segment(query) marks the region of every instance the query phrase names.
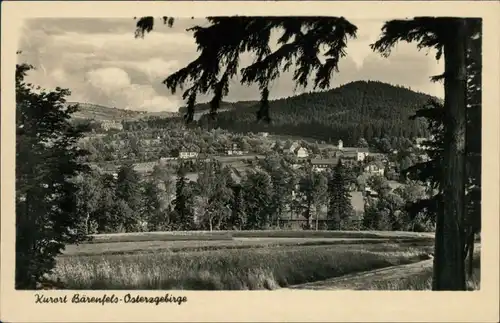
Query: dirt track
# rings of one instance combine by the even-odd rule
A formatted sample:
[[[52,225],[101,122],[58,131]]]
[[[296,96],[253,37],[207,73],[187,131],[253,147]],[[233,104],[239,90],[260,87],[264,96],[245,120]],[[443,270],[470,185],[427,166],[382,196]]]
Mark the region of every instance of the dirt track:
[[[368,290],[375,283],[396,280],[414,275],[422,272],[432,267],[432,259],[406,265],[394,266],[365,272],[357,273],[315,282],[291,286],[287,289],[299,289],[322,290]]]
[[[433,259],[429,259],[410,264],[404,265],[393,266],[375,270],[350,274],[325,280],[291,286],[286,289],[329,290],[373,290],[373,287],[379,284],[384,285],[388,283],[420,274],[424,273],[426,271],[432,270],[433,263]],[[481,247],[480,243],[476,243],[474,247],[476,254],[480,253]],[[475,255],[476,259],[480,255]]]

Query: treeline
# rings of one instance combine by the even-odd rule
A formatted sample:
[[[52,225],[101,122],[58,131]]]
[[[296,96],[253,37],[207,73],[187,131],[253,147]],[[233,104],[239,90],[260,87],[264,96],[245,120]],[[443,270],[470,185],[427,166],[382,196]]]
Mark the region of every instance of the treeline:
[[[224,153],[227,147],[236,143],[241,150],[251,153],[261,154],[269,151],[269,144],[258,135],[250,134],[235,134],[222,129],[207,129],[187,127],[181,122],[177,122],[167,119],[153,119],[163,125],[157,128],[136,126],[146,121],[129,122],[128,130],[113,132],[100,136],[91,136],[80,142],[81,147],[89,151],[88,162],[120,161],[126,159],[138,162],[144,162],[177,155],[180,150],[187,150],[209,155]],[[131,130],[137,128],[141,130]]]
[[[383,177],[362,175],[362,166],[341,162],[325,172],[315,172],[307,163],[301,168],[295,169],[282,157],[275,155],[254,161],[256,165],[242,174],[237,170],[213,160],[198,166],[198,177],[196,181],[189,181],[186,176],[186,166],[182,164],[175,168],[164,165],[157,165],[150,176],[142,178],[130,164],[122,165],[116,177],[94,171],[78,178],[78,190],[77,198],[81,221],[79,227],[84,234],[175,230],[234,230],[286,228],[290,220],[301,220],[303,229],[364,230],[396,230],[427,231],[433,228],[421,219],[411,220],[405,208],[408,203],[422,197],[423,192],[418,185],[408,184],[394,191],[388,188],[387,180]],[[376,197],[366,197],[367,202],[364,217],[362,209],[355,211],[351,202],[351,191],[363,191],[368,186],[377,193]]]
[[[272,157],[259,161],[259,166],[243,175],[234,175],[235,170],[214,160],[206,163],[199,170],[197,181],[189,181],[186,177],[186,168],[180,164],[177,170],[165,166],[156,166],[150,176],[142,179],[138,173],[134,171],[132,165],[122,165],[116,177],[95,171],[79,178],[78,207],[82,215],[80,228],[86,234],[98,233],[179,230],[228,230],[263,229],[279,227],[281,218],[302,217],[307,221],[306,228],[312,228],[311,219],[328,203],[331,207],[328,216],[331,220],[331,228],[340,229],[346,227],[352,212],[351,202],[347,196],[352,178],[347,178],[343,164],[337,165],[331,176],[306,170],[294,170],[283,160]]]
[[[386,137],[401,137],[410,138],[427,136],[428,132],[425,120],[409,120],[410,116],[429,99],[429,95],[418,93],[406,88],[375,81],[356,81],[329,91],[308,93],[297,96],[276,100],[270,102],[271,124],[255,122],[255,113],[258,107],[243,107],[228,111],[218,113],[215,121],[212,121],[214,127],[219,127],[236,132],[253,132],[266,131],[272,133],[309,137],[330,142],[342,139],[345,145],[353,146],[363,136],[371,145],[375,139]],[[210,116],[205,115],[200,122],[210,124]]]

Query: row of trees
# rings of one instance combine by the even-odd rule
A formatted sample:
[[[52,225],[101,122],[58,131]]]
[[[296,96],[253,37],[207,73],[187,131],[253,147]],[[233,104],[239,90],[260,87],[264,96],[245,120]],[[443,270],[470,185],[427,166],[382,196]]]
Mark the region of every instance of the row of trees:
[[[15,78],[16,90],[16,245],[15,288],[28,289],[37,288],[39,283],[43,282],[45,274],[50,273],[55,264],[55,256],[59,254],[66,244],[76,243],[86,240],[85,236],[75,225],[80,222],[78,208],[75,200],[78,185],[70,180],[80,173],[87,170],[80,161],[85,154],[77,145],[85,129],[74,126],[70,121],[71,116],[77,109],[73,106],[66,107],[66,98],[71,92],[60,88],[50,91],[39,89],[25,81],[25,77],[32,67],[26,64],[17,64]]]
[[[293,170],[281,159],[269,158],[260,162],[260,167],[239,176],[234,173],[238,171],[215,161],[207,162],[200,168],[196,182],[188,180],[183,165],[177,170],[157,165],[149,177],[142,179],[130,164],[121,167],[116,177],[94,171],[84,176],[78,176],[77,203],[81,221],[79,227],[83,234],[169,230],[227,230],[262,229],[282,226],[282,220],[302,218],[306,220],[305,228],[309,229],[313,227],[312,218],[324,217],[324,207],[328,205],[327,217],[330,221],[329,229],[346,229],[349,218],[353,215],[349,192],[349,187],[353,179],[348,177],[345,167],[340,162],[335,168],[331,176],[309,170]]]
[[[240,149],[253,153],[261,154],[269,151],[269,144],[259,136],[251,133],[243,134],[235,134],[222,129],[210,129],[187,127],[181,122],[169,120],[166,124],[162,124],[163,128],[136,130],[126,130],[118,132],[105,134],[101,136],[90,136],[80,142],[81,147],[89,152],[88,161],[93,162],[107,162],[120,161],[124,159],[134,160],[136,162],[144,162],[156,160],[161,157],[172,157],[180,150],[184,149],[210,155],[219,154],[232,144],[237,144]]]
[[[188,174],[185,162],[177,168],[166,165],[157,165],[149,176],[143,177],[129,163],[121,167],[116,177],[95,171],[85,176],[78,177],[78,208],[81,213],[81,229],[84,234],[99,233],[174,230],[231,230],[260,229],[284,227],[297,220],[306,229],[361,230],[394,230],[427,231],[433,229],[426,219],[410,219],[406,208],[407,202],[413,202],[423,196],[421,186],[411,183],[395,190],[391,189],[385,177],[360,175],[362,165],[339,162],[336,166],[324,172],[314,172],[310,164],[304,163],[301,168],[295,169],[287,158],[277,155],[269,155],[264,159],[256,160],[244,170],[236,169],[214,160],[198,164],[196,179],[190,178],[194,174]],[[357,213],[353,208],[351,200],[351,190],[362,190],[369,186],[376,193],[376,197],[366,196],[365,215],[361,217],[363,205],[357,205]]]

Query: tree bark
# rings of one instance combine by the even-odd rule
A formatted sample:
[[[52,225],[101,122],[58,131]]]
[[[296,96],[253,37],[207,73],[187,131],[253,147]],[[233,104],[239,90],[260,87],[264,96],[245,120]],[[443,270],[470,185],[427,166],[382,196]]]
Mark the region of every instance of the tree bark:
[[[315,218],[316,218],[315,225],[315,229],[317,232],[318,228],[318,217],[319,213],[316,209],[316,213]]]
[[[442,221],[438,221],[436,231],[436,248],[434,265],[433,290],[466,290],[465,265],[463,254],[465,241],[463,228],[464,216],[465,182],[465,141],[466,119],[466,39],[467,35],[466,20],[458,18],[451,20],[444,40],[445,74],[445,110],[446,115],[445,134],[445,142],[447,146],[444,151],[442,184],[444,197],[442,213]]]

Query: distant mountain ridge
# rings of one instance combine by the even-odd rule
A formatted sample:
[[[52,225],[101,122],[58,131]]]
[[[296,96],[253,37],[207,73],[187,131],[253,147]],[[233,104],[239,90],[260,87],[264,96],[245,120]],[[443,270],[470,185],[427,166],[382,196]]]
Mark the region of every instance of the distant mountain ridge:
[[[416,92],[408,88],[376,81],[355,81],[327,91],[311,92],[270,101],[271,124],[256,121],[256,112],[259,108],[259,101],[221,102],[215,121],[205,116],[210,110],[210,103],[200,103],[195,106],[195,120],[213,126],[240,133],[253,132],[268,132],[272,134],[312,138],[320,141],[335,142],[341,138],[346,145],[355,145],[361,137],[369,141],[379,138],[388,137],[411,138],[427,136],[427,125],[425,120],[419,119],[412,121],[408,119],[431,98],[441,100],[424,93]],[[187,107],[180,107],[178,113],[136,111],[113,108],[87,103],[69,102],[79,104],[81,110],[74,114],[75,119],[112,120],[137,120],[150,117],[165,118],[178,117],[181,121]]]
[[[272,120],[271,124],[255,122],[259,103],[253,102],[240,105],[236,102],[232,104],[232,109],[219,113],[215,121],[202,118],[202,122],[210,123],[214,126],[237,132],[268,132],[276,134],[290,135],[315,138],[319,140],[330,141],[343,140],[345,144],[354,145],[361,137],[369,141],[375,138],[381,138],[385,136],[413,138],[427,136],[427,125],[423,119],[412,121],[408,119],[430,99],[439,99],[427,94],[414,91],[404,87],[376,81],[355,81],[327,91],[305,93],[300,95],[270,101],[270,115]]]

